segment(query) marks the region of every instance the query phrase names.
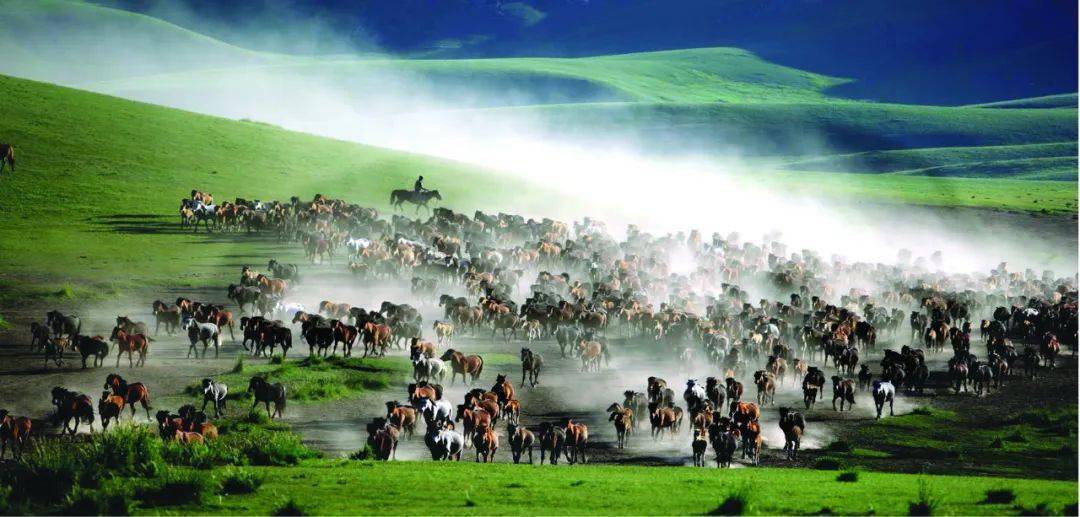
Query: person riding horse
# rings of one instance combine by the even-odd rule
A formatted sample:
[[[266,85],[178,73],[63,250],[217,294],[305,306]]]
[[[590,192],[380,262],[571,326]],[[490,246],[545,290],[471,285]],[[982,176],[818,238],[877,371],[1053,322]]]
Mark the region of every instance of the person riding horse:
[[[414,193],[418,194],[427,190],[423,186],[423,176],[419,176],[414,185]]]

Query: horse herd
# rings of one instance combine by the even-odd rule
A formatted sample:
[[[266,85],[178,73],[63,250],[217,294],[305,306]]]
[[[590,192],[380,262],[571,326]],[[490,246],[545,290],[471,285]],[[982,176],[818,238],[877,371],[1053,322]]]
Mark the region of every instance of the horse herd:
[[[946,389],[986,396],[1019,376],[1030,379],[1055,366],[1061,346],[1076,347],[1077,296],[1074,279],[998,267],[988,273],[948,275],[930,270],[923,259],[901,258],[894,264],[849,263],[839,258],[826,259],[811,250],[790,251],[779,241],[756,243],[734,234],[706,238],[698,231],[654,235],[630,224],[621,240],[612,236],[602,222],[589,219],[572,223],[477,211],[472,217],[439,207],[427,219],[381,218],[376,210],[317,195],[312,201],[267,202],[238,199],[216,206],[206,193],[193,191],[180,210],[185,224],[204,222],[221,229],[246,227],[249,232],[296,244],[312,264],[347,255],[343,271],[363,286],[382,284],[407,285],[415,300],[390,302],[368,309],[347,302],[324,300],[310,310],[294,299],[301,268],[271,260],[264,274],[245,266],[238,283],[225,288],[238,313],[222,305],[183,299],[154,303],[155,332],[187,330],[193,356],[219,349],[225,331],[256,356],[288,355],[297,337],[311,355],[352,355],[354,346],[363,346],[363,355],[381,357],[395,349],[408,353],[414,369],[406,403],[387,401],[387,412],[368,424],[369,444],[376,458],[393,459],[399,439],[411,437],[420,419],[425,423],[424,439],[434,459],[459,459],[464,449],[474,448],[478,462],[492,460],[502,441],[509,442],[514,462],[538,444],[542,461],[587,462],[589,426],[568,417],[530,427],[521,424],[522,402],[502,372],[491,390],[472,389],[458,405],[443,398],[443,383],[477,382],[485,371],[484,358],[454,347],[462,336],[501,342],[521,359],[521,389],[537,388],[547,365],[539,347],[556,342],[559,360],[580,360],[580,375],[594,375],[632,357],[621,350],[634,350],[655,365],[668,365],[688,374],[681,409],[663,378],[650,376],[643,391],[628,390],[606,410],[620,448],[647,421],[655,440],[688,430],[694,463],[702,465],[709,445],[719,466],[730,465],[737,448],[754,464],[761,457],[763,411],[784,431],[784,457],[796,459],[807,420],[831,382],[835,411],[850,411],[860,392],[869,392],[879,419],[899,396]],[[98,362],[94,347],[109,343],[100,336],[81,337],[78,316],[51,313],[34,331],[35,346],[44,346],[48,362],[72,347]],[[141,323],[120,317],[110,339],[141,364],[153,340]],[[804,408],[775,407],[777,391],[801,389]],[[692,256],[693,268],[673,268],[671,255],[677,251]],[[863,278],[863,286],[836,293],[837,279]],[[213,205],[212,222],[192,212]],[[987,346],[981,358],[970,345],[978,338]],[[757,390],[755,400],[744,400],[744,384]],[[702,385],[688,373],[710,371]],[[421,309],[440,315],[425,324]]]

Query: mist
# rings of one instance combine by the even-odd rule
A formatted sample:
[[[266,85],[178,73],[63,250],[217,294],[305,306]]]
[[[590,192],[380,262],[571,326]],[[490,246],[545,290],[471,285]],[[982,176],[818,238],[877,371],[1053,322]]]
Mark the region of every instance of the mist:
[[[1043,218],[981,210],[904,207],[822,197],[811,191],[795,191],[768,180],[771,174],[757,157],[766,144],[750,137],[716,141],[711,134],[689,139],[681,128],[652,128],[653,133],[672,136],[647,140],[625,133],[598,134],[554,120],[527,106],[620,100],[617,94],[580,80],[541,80],[527,74],[509,74],[508,78],[421,69],[386,59],[374,41],[365,41],[362,29],[345,34],[324,20],[302,17],[284,4],[265,3],[263,10],[233,27],[229,40],[237,46],[207,45],[200,49],[201,61],[184,58],[171,38],[154,39],[117,29],[101,35],[98,27],[81,27],[67,19],[55,27],[36,28],[39,34],[61,33],[73,42],[100,38],[96,45],[126,49],[107,56],[93,74],[73,77],[47,48],[36,54],[32,45],[0,69],[4,73],[53,81],[95,91],[218,116],[264,122],[294,130],[479,165],[558,194],[531,205],[544,207],[543,213],[524,215],[579,219],[585,215],[604,220],[617,235],[628,223],[656,233],[701,229],[703,235],[739,233],[744,241],[759,242],[767,235],[781,239],[791,250],[809,249],[853,261],[895,263],[899,249],[911,249],[916,259],[941,252],[931,268],[946,273],[984,272],[1004,261],[1013,269],[1054,270],[1057,274],[1075,275],[1077,259],[1076,221],[1065,217]],[[219,33],[230,27],[161,1],[149,12]],[[804,155],[829,154],[823,135],[805,134],[789,145]],[[238,52],[237,47],[334,53],[325,57],[287,56]],[[456,178],[425,174],[429,189],[453,182]],[[357,59],[358,40],[366,53]],[[531,192],[518,192],[519,199],[530,198]]]

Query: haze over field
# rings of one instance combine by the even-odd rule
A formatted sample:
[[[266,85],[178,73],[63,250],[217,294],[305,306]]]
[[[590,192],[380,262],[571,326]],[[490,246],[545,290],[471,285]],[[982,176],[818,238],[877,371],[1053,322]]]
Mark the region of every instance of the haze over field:
[[[494,169],[557,192],[540,216],[581,217],[585,214],[666,232],[698,227],[707,233],[736,231],[751,240],[780,232],[793,250],[811,248],[857,260],[893,261],[899,248],[943,251],[940,267],[955,271],[985,270],[1006,259],[1014,266],[1076,271],[1076,218],[1046,224],[1021,214],[988,218],[984,211],[897,209],[867,199],[822,197],[811,181],[795,187],[771,174],[794,156],[813,170],[839,171],[837,153],[956,146],[983,151],[981,146],[1019,146],[1019,157],[974,160],[1000,171],[1033,170],[1032,179],[1075,179],[1075,95],[1061,108],[1030,110],[877,105],[834,98],[828,90],[851,80],[780,66],[738,49],[701,49],[682,52],[596,58],[450,61],[404,61],[390,57],[372,40],[365,45],[374,56],[291,56],[250,51],[244,47],[353,50],[359,34],[345,34],[317,19],[277,10],[244,22],[228,44],[150,17],[85,4],[8,1],[4,9],[21,22],[0,44],[10,58],[0,65],[5,73],[236,119],[247,119],[305,132],[455,160]],[[159,3],[149,13],[221,32],[222,21],[201,20],[194,11],[172,12]],[[962,191],[945,181],[926,184],[958,199],[975,199],[979,190]],[[941,171],[920,165],[870,173],[932,176]],[[286,15],[298,18],[297,31],[280,32],[280,21]],[[435,189],[457,179],[428,175],[426,184]],[[864,172],[866,161],[856,160],[852,172]],[[103,59],[89,62],[79,52],[93,53]],[[1047,238],[1031,241],[1036,230]],[[898,125],[882,132],[881,124]],[[56,42],[44,36],[62,34]]]

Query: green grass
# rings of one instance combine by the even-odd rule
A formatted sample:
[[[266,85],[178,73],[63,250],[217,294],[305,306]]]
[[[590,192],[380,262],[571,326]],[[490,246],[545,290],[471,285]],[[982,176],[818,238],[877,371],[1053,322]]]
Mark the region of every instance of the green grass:
[[[1006,108],[1010,109],[1025,108],[1076,108],[1078,104],[1077,92],[1061,94],[1010,100],[972,105],[973,107],[994,108]]]
[[[313,514],[463,514],[468,515],[525,514],[705,514],[719,507],[725,498],[744,487],[752,514],[856,513],[906,514],[909,503],[918,500],[921,479],[939,501],[938,511],[951,514],[998,514],[1012,511],[1010,505],[985,504],[985,491],[1001,487],[1001,479],[951,476],[923,476],[860,471],[856,482],[838,484],[836,472],[776,468],[719,470],[684,467],[668,468],[625,466],[601,466],[547,467],[498,464],[494,465],[396,462],[382,463],[322,460],[305,462],[300,467],[255,469],[267,475],[257,494],[224,498],[207,506],[175,508],[178,513],[193,512],[269,514],[285,499],[292,499]],[[1018,497],[1014,504],[1029,506],[1045,503],[1056,512],[1076,500],[1076,481],[1009,480],[1009,485]],[[442,495],[439,504],[432,506],[419,505],[413,496],[416,485]]]
[[[1075,446],[1077,439],[1076,408],[1074,404],[1046,409],[1035,409],[1004,415],[984,416],[974,411],[957,412],[927,407],[918,408],[911,413],[879,420],[855,428],[844,440],[850,450],[830,450],[830,454],[846,463],[868,468],[898,471],[1067,479],[1076,479],[1077,453]]]
[[[301,347],[292,351],[295,358],[290,358],[282,364],[246,364],[242,370],[218,376],[218,380],[230,386],[230,400],[250,400],[250,395],[245,391],[250,378],[255,375],[265,375],[273,382],[281,382],[287,386],[290,402],[326,401],[358,396],[370,391],[383,390],[408,378],[411,368],[408,359],[400,357],[378,358],[366,358],[333,356],[326,358],[306,356],[307,350]],[[194,384],[184,390],[190,395],[201,399],[201,386]],[[240,404],[244,410],[248,407],[244,404]]]
[[[871,173],[898,172],[924,170],[946,166],[969,167],[1015,163],[1030,160],[1053,159],[1071,161],[1072,171],[1075,175],[1075,161],[1077,153],[1077,143],[1072,141],[1040,144],[962,147],[930,148],[865,152],[800,159],[784,164],[785,169]],[[1003,166],[1003,174],[1015,174]],[[1001,176],[1001,174],[987,176]]]

